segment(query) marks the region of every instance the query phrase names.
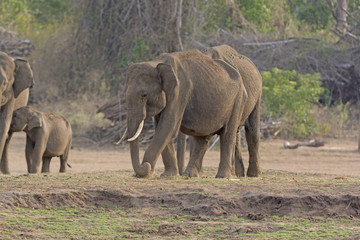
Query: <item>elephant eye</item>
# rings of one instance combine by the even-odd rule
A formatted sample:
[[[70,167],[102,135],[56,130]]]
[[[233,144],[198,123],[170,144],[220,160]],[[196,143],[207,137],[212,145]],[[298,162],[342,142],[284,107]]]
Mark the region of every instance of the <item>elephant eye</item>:
[[[144,93],[140,96],[143,98],[147,97],[147,95],[148,94]]]

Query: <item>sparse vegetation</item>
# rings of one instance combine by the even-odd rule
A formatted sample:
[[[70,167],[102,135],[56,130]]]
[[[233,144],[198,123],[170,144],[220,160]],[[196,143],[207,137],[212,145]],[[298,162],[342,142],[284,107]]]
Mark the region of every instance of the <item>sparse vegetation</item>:
[[[357,84],[353,87],[346,82],[341,83],[345,78],[356,84],[358,70],[350,66],[358,61],[355,57],[358,44],[353,38],[339,37],[332,29],[336,26],[331,7],[336,8],[336,1],[311,1],[307,0],[287,1],[242,0],[224,1],[202,0],[194,2],[181,1],[182,8],[178,9],[179,0],[157,1],[152,4],[130,1],[102,1],[52,0],[43,2],[38,0],[27,1],[23,0],[11,1],[5,0],[0,3],[0,25],[19,34],[22,38],[29,39],[36,45],[31,57],[37,82],[32,95],[32,101],[41,106],[52,105],[56,102],[78,101],[84,97],[99,106],[112,98],[116,98],[124,91],[125,69],[130,62],[150,60],[165,52],[225,43],[230,45],[251,58],[265,75],[275,67],[285,70],[293,70],[304,75],[318,73],[317,78],[321,80],[327,94],[326,104],[357,104],[359,96]],[[304,115],[304,110],[298,111],[294,115],[293,108],[288,108],[289,112],[282,114],[281,118],[290,125],[296,124],[292,127],[283,126],[294,136],[305,136],[326,133],[330,124],[326,123],[318,124],[311,120],[311,110]],[[359,0],[349,1],[348,10],[351,15],[348,19],[349,31],[356,36],[359,17]],[[308,43],[276,45],[278,39],[307,37]],[[85,109],[90,119],[98,119],[94,110]],[[66,117],[81,118],[81,112],[68,112]],[[180,10],[182,15],[178,33],[175,27],[179,22],[175,19]],[[270,48],[262,47],[261,41],[275,42]],[[91,128],[94,124],[82,122],[81,126]],[[333,55],[342,56],[336,61],[330,62]],[[259,45],[242,45],[251,42],[260,42]],[[337,41],[339,47],[333,48],[332,44]],[[305,103],[304,109],[312,109]],[[318,39],[310,44],[311,39]],[[281,51],[281,47],[288,48]]]
[[[227,239],[323,239],[356,238],[360,233],[360,220],[351,214],[357,212],[356,191],[359,181],[358,177],[337,178],[336,175],[329,175],[298,173],[271,170],[265,172],[263,178],[245,179],[234,181],[213,178],[199,179],[160,178],[148,179],[134,179],[128,171],[118,171],[60,175],[56,174],[35,176],[24,175],[16,177],[0,176],[7,189],[12,189],[12,194],[10,198],[0,194],[0,212],[0,239],[21,239],[25,238],[48,239],[85,239],[127,239],[131,238],[184,239],[192,238]],[[30,189],[22,189],[25,183],[29,186],[36,187],[36,192],[23,193]],[[67,184],[67,190],[56,191],[63,184]],[[216,168],[206,168],[205,172],[215,173]],[[328,210],[323,212],[326,204],[330,204]],[[333,212],[333,217],[329,217],[327,211]],[[302,191],[296,191],[300,186]],[[312,210],[307,212],[307,206]],[[292,216],[286,216],[288,211]],[[270,184],[274,189],[269,189]]]

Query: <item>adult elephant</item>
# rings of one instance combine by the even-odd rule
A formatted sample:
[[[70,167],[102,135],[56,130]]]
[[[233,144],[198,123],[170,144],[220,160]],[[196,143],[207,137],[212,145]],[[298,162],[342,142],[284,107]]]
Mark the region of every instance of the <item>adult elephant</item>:
[[[205,48],[202,52],[213,59],[220,59],[231,65],[233,67],[239,72],[242,78],[245,89],[248,95],[248,98],[245,104],[244,109],[243,119],[246,119],[245,124],[245,134],[248,147],[249,157],[249,165],[247,173],[247,177],[256,177],[260,175],[261,171],[259,165],[260,158],[259,154],[260,132],[260,108],[262,89],[262,77],[254,63],[247,57],[238,53],[235,49],[227,45],[222,45],[220,46]],[[245,171],[241,154],[240,134],[237,134],[235,149],[235,174],[240,177],[245,176]],[[189,169],[184,173],[189,175],[189,173],[193,170]]]
[[[253,111],[244,108],[248,100],[248,96],[239,72],[222,60],[214,60],[196,50],[163,54],[158,60],[134,64],[129,67],[127,73],[126,100],[128,108],[127,119],[127,135],[129,136],[132,164],[138,177],[150,177],[154,171],[156,161],[162,153],[165,170],[162,176],[175,176],[179,174],[174,147],[172,139],[178,134],[179,128],[183,133],[195,137],[192,146],[198,151],[191,151],[190,162],[194,163],[200,163],[205,153],[211,137],[215,134],[220,134],[220,147],[221,151],[219,168],[216,177],[227,178],[231,176],[231,157],[236,139],[237,130]],[[142,164],[139,159],[139,146],[138,137],[142,130],[144,120],[154,116],[157,123],[155,133],[149,147],[145,151]],[[197,168],[189,168],[193,171]]]
[[[27,105],[29,94],[29,88],[33,87],[34,81],[33,74],[30,65],[26,60],[20,59],[13,59],[4,52],[0,52],[0,97],[1,101],[0,106],[1,107],[0,114],[0,153],[1,157],[0,168],[1,172],[5,174],[9,174],[8,158],[7,154],[9,143],[13,133],[9,131],[13,113],[14,110]]]

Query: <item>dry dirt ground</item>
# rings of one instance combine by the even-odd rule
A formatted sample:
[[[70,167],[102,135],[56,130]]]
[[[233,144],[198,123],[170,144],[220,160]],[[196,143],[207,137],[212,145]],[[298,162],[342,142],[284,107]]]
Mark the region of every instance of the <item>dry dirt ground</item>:
[[[133,177],[129,151],[93,149],[86,149],[75,146],[71,151],[69,163],[73,166],[66,174],[58,174],[59,158],[52,159],[51,174],[27,175],[24,153],[24,136],[21,132],[14,137],[9,153],[11,176],[0,175],[0,239],[360,239],[360,155],[356,150],[357,144],[356,140],[326,139],[324,147],[315,148],[303,147],[293,150],[283,149],[284,140],[267,140],[262,142],[261,148],[263,175],[257,178],[214,179],[219,161],[219,152],[214,150],[207,153],[204,160],[204,176],[200,178],[158,178],[163,164],[160,159],[157,164],[158,168],[154,177],[150,179],[140,179]],[[244,158],[247,164],[247,152],[243,151]]]

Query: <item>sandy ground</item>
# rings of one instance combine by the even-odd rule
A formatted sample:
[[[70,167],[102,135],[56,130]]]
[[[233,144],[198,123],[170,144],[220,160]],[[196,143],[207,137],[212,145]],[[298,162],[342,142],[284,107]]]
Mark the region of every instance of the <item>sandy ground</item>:
[[[360,155],[357,151],[357,144],[356,140],[331,139],[325,139],[325,146],[317,148],[306,147],[302,147],[293,150],[285,149],[283,147],[284,140],[277,139],[262,141],[260,148],[262,169],[284,170],[294,172],[328,173],[360,176]],[[85,149],[75,145],[70,153],[69,162],[73,168],[68,168],[69,173],[132,169],[129,150],[117,150],[115,146],[112,150],[103,150],[95,145],[93,149]],[[13,138],[9,149],[10,171],[14,175],[26,173],[25,148],[25,133],[16,133]],[[206,153],[203,165],[205,167],[218,167],[220,154],[218,150],[213,150]],[[51,172],[57,172],[59,168],[59,158],[53,158],[51,165]],[[244,164],[247,165],[248,154],[246,149],[243,149]],[[161,159],[159,159],[156,166],[163,167]],[[188,161],[188,153],[185,160]],[[297,142],[293,140],[292,144]]]
[[[200,178],[160,178],[161,169],[157,169],[155,176],[150,179],[136,178],[132,176],[133,171],[128,150],[97,148],[81,148],[75,144],[70,154],[70,163],[73,167],[65,174],[58,174],[59,160],[54,158],[51,165],[51,174],[27,175],[24,153],[25,139],[23,133],[14,135],[9,154],[11,175],[0,175],[0,239],[360,239],[360,155],[357,151],[357,140],[327,139],[324,147],[315,148],[303,147],[293,150],[283,149],[284,140],[267,140],[262,142],[261,148],[263,175],[257,178],[214,179],[219,161],[219,151],[208,151],[204,160],[204,176]],[[246,166],[247,164],[247,152],[243,151]],[[160,160],[157,164],[157,168],[164,167]]]

